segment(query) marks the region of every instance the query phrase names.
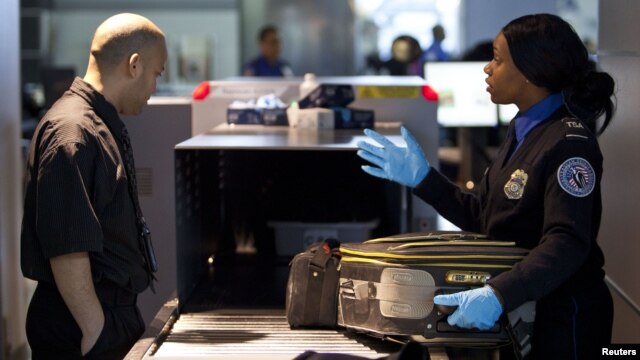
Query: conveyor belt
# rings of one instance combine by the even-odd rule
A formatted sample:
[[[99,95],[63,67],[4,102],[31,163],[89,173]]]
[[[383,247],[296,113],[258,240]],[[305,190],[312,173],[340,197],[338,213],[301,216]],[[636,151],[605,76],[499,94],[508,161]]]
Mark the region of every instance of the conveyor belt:
[[[169,333],[153,354],[147,354],[148,358],[179,359],[194,357],[216,359],[291,359],[308,350],[320,353],[338,353],[351,354],[369,358],[379,358],[394,350],[394,346],[387,346],[387,351],[377,351],[366,345],[355,336],[335,330],[291,330],[284,315],[271,312],[244,314],[240,312],[234,314],[217,311],[204,312],[183,314],[175,321]]]

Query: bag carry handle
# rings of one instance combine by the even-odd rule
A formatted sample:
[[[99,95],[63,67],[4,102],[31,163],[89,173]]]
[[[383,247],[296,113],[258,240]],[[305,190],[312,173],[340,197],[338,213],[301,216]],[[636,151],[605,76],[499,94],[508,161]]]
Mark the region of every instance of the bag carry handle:
[[[315,253],[309,264],[308,273],[308,284],[306,290],[308,294],[319,294],[322,296],[325,283],[325,273],[330,262],[333,262],[333,266],[337,268],[337,262],[340,257],[339,249],[340,243],[337,239],[328,238],[318,244],[316,248],[312,250]],[[322,314],[321,302],[317,297],[307,296],[305,300],[305,304],[303,314],[304,319],[308,320],[312,323],[317,323],[324,314]]]

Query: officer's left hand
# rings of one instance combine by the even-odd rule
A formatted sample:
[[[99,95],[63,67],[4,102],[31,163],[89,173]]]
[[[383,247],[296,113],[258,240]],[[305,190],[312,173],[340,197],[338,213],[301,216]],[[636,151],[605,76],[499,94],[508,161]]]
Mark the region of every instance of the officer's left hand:
[[[434,303],[442,305],[453,306],[459,307],[449,316],[447,320],[450,325],[465,328],[476,328],[482,330],[487,330],[494,326],[503,311],[502,307],[493,290],[490,286],[485,285],[484,287],[452,294],[446,295],[439,295],[434,297]]]
[[[362,169],[369,174],[384,179],[390,180],[412,188],[417,186],[427,175],[430,170],[430,165],[426,159],[422,149],[413,136],[406,128],[401,127],[401,133],[408,146],[402,147],[397,146],[384,136],[371,129],[365,129],[364,132],[369,138],[377,143],[377,145],[364,141],[360,141],[357,145],[359,148],[357,155],[376,166],[363,165]]]

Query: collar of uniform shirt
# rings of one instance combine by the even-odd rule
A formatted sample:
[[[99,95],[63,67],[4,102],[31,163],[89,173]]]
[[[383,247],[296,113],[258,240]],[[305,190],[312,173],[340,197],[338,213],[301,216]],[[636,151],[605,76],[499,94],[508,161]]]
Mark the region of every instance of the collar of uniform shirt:
[[[534,128],[545,120],[563,104],[564,100],[561,93],[553,93],[534,105],[524,113],[517,116],[515,120],[515,131],[517,143],[514,153],[519,148],[527,134]]]

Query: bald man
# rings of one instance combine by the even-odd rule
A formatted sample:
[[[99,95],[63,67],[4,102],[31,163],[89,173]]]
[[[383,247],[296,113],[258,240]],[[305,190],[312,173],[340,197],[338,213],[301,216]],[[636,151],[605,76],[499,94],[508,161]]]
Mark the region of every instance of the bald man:
[[[56,102],[39,123],[31,143],[25,186],[26,191],[21,241],[21,263],[24,276],[39,282],[28,309],[26,330],[33,358],[122,358],[143,333],[145,327],[136,304],[136,295],[152,284],[155,260],[147,227],[139,207],[131,147],[125,125],[118,114],[132,115],[139,114],[156,87],[156,80],[163,72],[167,54],[164,33],[149,20],[136,14],[119,14],[104,21],[97,29],[93,38],[86,75],[83,79],[76,78],[68,91]]]

